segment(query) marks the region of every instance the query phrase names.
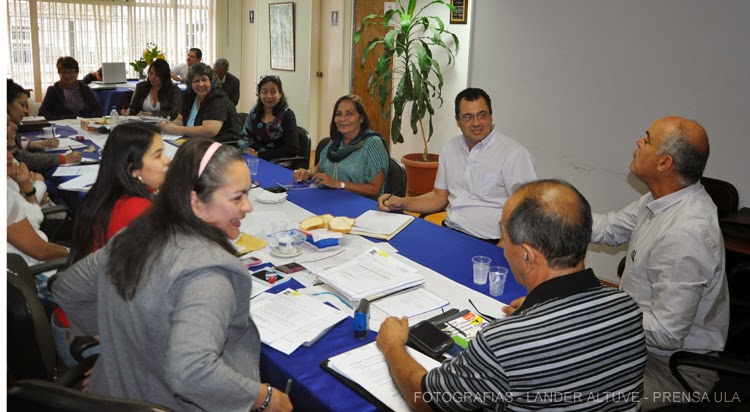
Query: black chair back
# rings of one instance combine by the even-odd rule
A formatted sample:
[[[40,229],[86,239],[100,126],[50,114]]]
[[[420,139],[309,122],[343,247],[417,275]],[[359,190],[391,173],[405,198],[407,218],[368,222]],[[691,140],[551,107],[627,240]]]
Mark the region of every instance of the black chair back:
[[[295,170],[301,168],[305,169],[309,167],[310,155],[311,139],[309,133],[305,128],[298,126],[297,128],[298,148],[296,156],[271,159],[271,162],[291,170]]]
[[[730,183],[722,180],[705,177],[700,178],[701,183],[717,207],[718,217],[722,218],[738,210],[739,200],[738,190]]]
[[[330,141],[332,139],[329,137],[323,137],[318,143],[316,147],[315,157],[314,160],[315,160],[314,165],[318,165],[320,160],[321,152]]]
[[[238,117],[240,121],[240,128],[242,129],[249,114],[249,113],[238,112]]]
[[[143,401],[128,400],[89,393],[48,382],[36,380],[24,380],[9,388],[7,401],[9,411],[40,412],[97,412],[101,411],[114,412],[173,412],[173,410],[159,405]]]
[[[389,160],[389,165],[386,183],[386,193],[389,193],[399,197],[403,197],[406,195],[407,181],[407,175],[404,166],[391,157]]]
[[[52,380],[56,375],[56,368],[57,356],[49,320],[45,309],[37,295],[35,284],[28,266],[21,256],[14,254],[8,254],[7,281],[7,313],[8,353],[8,366],[9,372],[15,379],[35,379]]]

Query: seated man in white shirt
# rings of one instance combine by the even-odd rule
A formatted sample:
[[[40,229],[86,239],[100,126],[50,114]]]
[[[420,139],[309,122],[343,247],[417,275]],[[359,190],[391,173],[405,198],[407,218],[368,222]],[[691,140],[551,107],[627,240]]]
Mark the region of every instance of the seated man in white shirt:
[[[493,123],[491,100],[484,90],[476,88],[467,88],[458,94],[455,100],[456,122],[462,133],[447,142],[440,153],[439,166],[433,191],[420,196],[403,198],[386,194],[380,197],[378,206],[382,211],[403,210],[419,213],[434,213],[447,208],[447,217],[443,225],[496,245],[501,237],[499,224],[487,224],[487,222],[499,222],[503,207],[515,186],[536,179],[532,156],[520,143],[500,133]]]
[[[725,252],[722,234],[719,227],[716,207],[699,181],[709,156],[709,144],[705,129],[695,121],[673,116],[656,120],[637,143],[630,169],[633,175],[646,184],[650,192],[621,210],[602,215],[594,214],[592,242],[617,245],[630,241],[620,287],[634,299],[642,310],[648,354],[644,383],[644,411],[661,406],[675,399],[674,393],[685,391],[669,370],[669,357],[676,351],[707,353],[723,350],[727,337],[729,318],[729,300],[725,274]],[[694,390],[705,393],[712,389],[717,379],[714,372],[687,369],[682,374]]]
[[[186,63],[176,65],[171,68],[171,78],[178,82],[184,82],[187,77],[189,69],[195,64],[201,62],[202,58],[202,51],[198,48],[190,48],[186,59]]]

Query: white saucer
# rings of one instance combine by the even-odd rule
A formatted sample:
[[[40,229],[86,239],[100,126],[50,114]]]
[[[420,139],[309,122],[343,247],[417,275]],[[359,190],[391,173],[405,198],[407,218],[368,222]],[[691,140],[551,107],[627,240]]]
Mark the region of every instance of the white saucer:
[[[301,248],[294,252],[288,254],[280,252],[274,249],[271,249],[271,254],[274,256],[284,258],[288,258],[297,256],[301,254],[302,253],[302,249]]]
[[[255,200],[261,203],[271,204],[280,203],[286,201],[286,197],[279,199],[272,199],[274,200],[266,199],[262,198],[264,197],[258,196]]]

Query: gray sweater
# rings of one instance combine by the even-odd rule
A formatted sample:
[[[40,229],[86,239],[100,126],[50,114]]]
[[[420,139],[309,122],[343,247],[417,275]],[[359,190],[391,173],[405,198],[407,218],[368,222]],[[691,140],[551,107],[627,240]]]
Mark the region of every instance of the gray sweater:
[[[249,314],[251,279],[245,266],[236,258],[219,247],[202,240],[181,235],[169,240],[158,260],[143,277],[133,300],[124,301],[104,274],[112,243],[69,268],[54,285],[54,297],[71,319],[87,334],[101,336],[101,354],[94,368],[89,389],[93,393],[150,401],[180,411],[248,411],[260,392],[259,360],[261,344],[258,331]]]

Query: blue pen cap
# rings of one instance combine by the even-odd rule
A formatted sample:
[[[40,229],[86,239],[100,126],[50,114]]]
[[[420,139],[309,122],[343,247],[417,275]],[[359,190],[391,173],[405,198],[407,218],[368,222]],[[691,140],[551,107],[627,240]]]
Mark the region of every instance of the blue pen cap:
[[[355,328],[355,337],[361,339],[366,338],[369,332],[370,306],[368,299],[363,299],[359,301],[359,305],[355,310],[354,316]]]

